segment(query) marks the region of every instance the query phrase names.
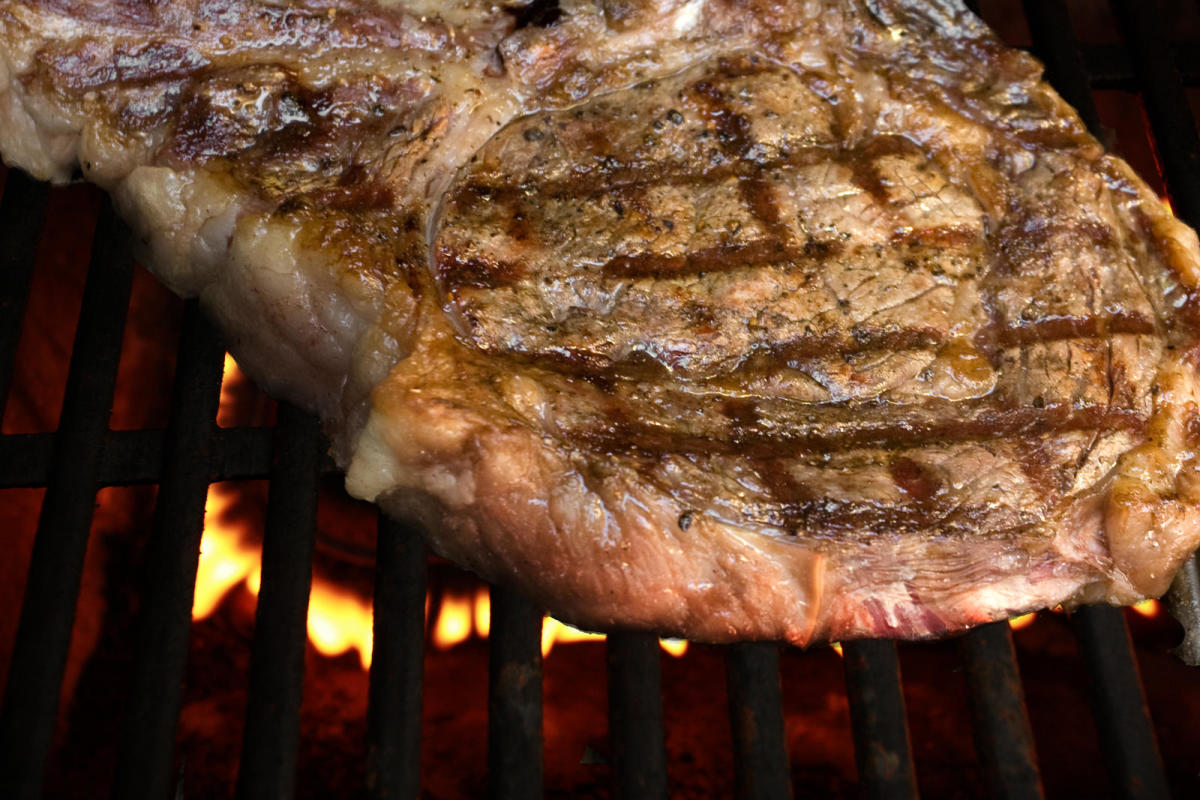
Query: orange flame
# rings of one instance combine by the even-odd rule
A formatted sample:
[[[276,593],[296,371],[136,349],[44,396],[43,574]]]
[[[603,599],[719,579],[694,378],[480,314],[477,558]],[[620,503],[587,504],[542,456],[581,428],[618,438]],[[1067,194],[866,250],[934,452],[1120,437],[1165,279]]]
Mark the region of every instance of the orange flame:
[[[1027,627],[1035,621],[1036,616],[1036,612],[1031,612],[1010,619],[1008,620],[1010,627],[1014,630],[1019,630]]]
[[[686,654],[689,645],[688,640],[672,638],[668,639],[664,638],[660,638],[660,645],[664,651],[675,658],[679,658]]]
[[[234,421],[233,413],[234,401],[233,387],[248,380],[231,355],[226,353],[224,359],[223,374],[217,418],[218,426],[223,427],[230,427]]]
[[[490,594],[487,586],[480,586],[476,591],[474,603],[474,616],[476,633],[482,638],[488,638],[490,631],[491,612],[490,605]]]
[[[458,597],[450,604],[443,600],[442,611],[434,625],[433,639],[435,646],[445,649],[466,641],[470,635],[467,622],[468,616],[462,604],[467,598]],[[556,645],[587,641],[604,641],[605,634],[583,631],[547,615],[542,622],[541,647],[543,657],[547,657]],[[490,594],[487,586],[479,586],[473,595],[470,616],[474,621],[474,633],[480,638],[485,639],[489,636],[491,619]],[[688,641],[679,639],[660,639],[661,648],[674,657],[682,657],[688,649]]]
[[[473,598],[469,595],[461,595],[448,592],[443,595],[438,616],[433,628],[432,639],[434,646],[440,649],[448,649],[469,640],[472,632],[473,608]]]
[[[371,662],[373,639],[373,610],[371,605],[352,593],[319,579],[314,579],[311,592],[307,621],[308,636],[319,653],[331,657],[338,656],[352,649],[357,650],[363,669],[369,669]]]
[[[260,571],[261,552],[255,547],[242,541],[241,527],[228,520],[228,511],[234,500],[233,494],[226,484],[210,484],[206,501],[204,530],[201,544],[192,614],[194,620],[204,619],[213,613],[225,595]],[[257,584],[250,590],[257,593]]]
[[[1138,602],[1132,606],[1133,610],[1144,617],[1153,619],[1159,616],[1163,610],[1161,604],[1158,600],[1152,599],[1149,599]]]
[[[192,616],[195,621],[213,614],[224,597],[238,586],[244,584],[248,591],[257,597],[261,583],[261,549],[242,540],[241,527],[228,520],[228,511],[234,500],[233,491],[226,484],[212,484],[209,489],[193,605]],[[308,635],[317,650],[326,656],[336,656],[353,649],[357,650],[364,669],[370,666],[372,639],[372,609],[370,604],[326,581],[314,579],[310,595],[307,623]]]
[[[840,642],[831,642],[830,646],[839,657],[840,658],[844,657],[843,648]]]
[[[601,641],[605,639],[604,634],[585,632],[551,617],[547,617],[543,620],[541,646],[543,658],[549,655],[554,646],[560,642],[564,644],[585,641]]]

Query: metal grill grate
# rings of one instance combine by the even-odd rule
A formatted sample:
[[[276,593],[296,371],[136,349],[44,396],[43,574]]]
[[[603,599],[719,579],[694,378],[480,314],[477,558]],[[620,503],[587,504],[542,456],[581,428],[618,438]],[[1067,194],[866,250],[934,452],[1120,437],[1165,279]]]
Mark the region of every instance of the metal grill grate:
[[[154,566],[142,591],[144,609],[113,794],[122,798],[165,798],[172,790],[174,733],[180,710],[194,580],[207,486],[213,481],[265,477],[271,482],[263,557],[262,587],[254,632],[249,702],[237,789],[238,797],[287,797],[293,793],[319,473],[330,469],[314,418],[282,406],[275,429],[216,427],[223,348],[193,301],[186,304],[170,420],[166,430],[111,431],[108,422],[132,277],[128,232],[106,205],[98,225],[58,434],[0,436],[0,488],[47,487],[0,722],[0,795],[17,799],[41,796],[96,491],[100,486],[157,483],[160,491],[146,559]],[[1184,221],[1200,225],[1200,145],[1183,86],[1200,84],[1200,44],[1168,44],[1156,15],[1132,0],[1114,1],[1126,44],[1078,46],[1064,0],[1023,0],[1035,53],[1045,61],[1049,78],[1098,135],[1101,128],[1090,88],[1137,89],[1141,94],[1172,200]],[[365,783],[372,798],[416,797],[419,792],[426,549],[404,524],[379,519],[375,589],[375,648],[371,672]],[[491,644],[489,720],[489,793],[496,798],[535,797],[542,793],[541,613],[519,597],[495,590]],[[1093,607],[1074,614],[1073,624],[1091,676],[1092,700],[1107,768],[1118,795],[1165,798],[1167,785],[1123,615],[1109,607]],[[1040,797],[1042,788],[1010,630],[998,622],[961,639],[975,741],[986,783],[997,797]],[[614,795],[627,798],[668,796],[659,656],[653,637],[614,634],[607,643]],[[845,645],[845,669],[861,785],[870,797],[916,797],[917,786],[894,642],[864,641]],[[779,650],[771,644],[728,647],[727,674],[738,793],[745,798],[788,797],[791,793],[780,689]],[[11,385],[15,350],[48,193],[46,187],[14,172],[7,177],[0,216],[0,413]],[[1177,584],[1175,605],[1200,616],[1194,563]]]

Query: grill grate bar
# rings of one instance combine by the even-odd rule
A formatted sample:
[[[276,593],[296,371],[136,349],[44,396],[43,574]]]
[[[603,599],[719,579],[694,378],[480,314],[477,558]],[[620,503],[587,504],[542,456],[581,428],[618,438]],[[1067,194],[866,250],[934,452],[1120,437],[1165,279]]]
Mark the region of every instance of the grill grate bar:
[[[1192,226],[1200,226],[1200,144],[1195,123],[1179,73],[1171,59],[1171,51],[1161,30],[1157,15],[1144,2],[1134,3],[1118,0],[1113,5],[1131,52],[1135,75],[1152,132],[1155,148],[1164,169],[1167,185],[1178,216]]]
[[[494,585],[491,589],[492,614],[489,644],[488,795],[495,800],[513,800],[542,797],[543,783],[541,611],[520,595]]]
[[[154,429],[109,431],[105,435],[105,444],[98,471],[99,486],[153,484],[161,478],[165,431]],[[213,438],[208,477],[209,482],[265,478],[270,472],[272,434],[270,428],[244,428],[216,429]],[[39,434],[0,435],[0,489],[44,487],[50,473],[54,434]],[[321,461],[321,474],[333,474],[336,470],[330,456],[323,454]]]
[[[1200,558],[1194,557],[1186,562],[1175,577],[1168,595],[1168,602],[1171,613],[1184,628],[1184,640],[1173,652],[1179,658],[1190,665],[1200,667]]]
[[[1064,0],[1023,0],[1023,8],[1032,38],[1034,53],[1046,66],[1045,77],[1050,83],[1079,113],[1084,123],[1093,134],[1100,138],[1101,128],[1099,117],[1091,92],[1091,86],[1071,24],[1069,13]]]
[[[142,614],[127,709],[123,727],[114,798],[160,798],[167,795],[172,772],[172,758],[187,656],[193,599],[208,484],[208,464],[220,394],[224,350],[218,336],[193,299],[185,306],[163,463],[163,477],[157,497],[153,526],[146,552],[147,575],[142,594]]]
[[[1131,91],[1137,90],[1134,68],[1122,44],[1080,44],[1079,49],[1093,88],[1116,89]],[[1200,48],[1197,42],[1172,42],[1167,47],[1174,63],[1178,66],[1184,85],[1188,87],[1200,87]]]
[[[657,637],[651,634],[639,633],[612,633],[607,640],[607,655],[609,702],[609,734],[612,759],[612,796],[626,800],[648,798],[666,798],[668,794],[665,739],[661,684],[661,659]]]
[[[1122,797],[1135,798],[1169,798],[1170,794],[1156,740],[1147,709],[1127,627],[1121,610],[1110,606],[1081,607],[1072,614],[1072,623],[1084,655],[1090,677],[1091,697],[1107,768]]]
[[[1075,631],[1091,676],[1105,682],[1092,692],[1093,708],[1100,729],[1101,743],[1115,780],[1126,790],[1139,797],[1166,797],[1166,782],[1124,616],[1120,610],[1106,605],[1080,608],[1073,616]],[[1057,57],[1053,60],[1054,70],[1048,70],[1047,77],[1068,103],[1076,108],[1092,133],[1099,138],[1101,131],[1098,113],[1090,91],[1082,91],[1088,84],[1075,73],[1083,69],[1078,58]],[[1036,30],[1034,35],[1054,48],[1078,49],[1067,19],[1056,31]],[[1048,21],[1036,14],[1029,19],[1031,28],[1039,28]]]
[[[1146,9],[1122,2],[1114,4],[1123,33],[1134,54],[1134,65],[1143,104],[1153,135],[1153,143],[1163,169],[1168,190],[1178,217],[1194,228],[1200,227],[1200,138],[1179,73],[1166,46],[1160,25]],[[1186,636],[1180,656],[1194,665],[1200,664],[1200,583],[1195,579],[1198,561],[1195,555],[1187,567],[1179,572],[1170,594],[1172,614],[1186,627]]]
[[[35,255],[44,218],[49,190],[48,184],[34,180],[21,171],[13,169],[7,173],[3,198],[0,202],[0,279],[0,418],[2,420],[11,385],[16,350],[35,264]]]
[[[727,691],[735,754],[735,768],[738,796],[744,800],[769,800],[773,798],[790,798],[792,794],[783,710],[778,646],[772,643],[734,644],[726,650]]]
[[[373,641],[368,704],[366,781],[369,797],[381,800],[396,800],[419,797],[426,586],[427,582],[427,549],[417,532],[380,514],[379,520],[374,594]]]
[[[972,728],[985,782],[991,796],[1000,800],[1044,797],[1035,754],[1031,725],[1028,716],[1010,628],[1007,622],[997,622],[977,628],[959,640],[966,671]]]
[[[15,799],[38,797],[56,723],[60,688],[70,641],[98,483],[97,475],[114,389],[133,271],[128,230],[118,221],[110,203],[105,203],[97,226],[80,317],[78,321],[61,416],[40,517],[0,719],[0,796]]]
[[[306,624],[315,538],[319,459],[324,448],[316,418],[288,404],[279,404],[262,553],[262,578],[251,653],[249,695],[237,787],[238,800],[287,798],[293,796],[299,732],[299,713],[306,654]]]
[[[858,773],[863,796],[869,798],[917,798],[917,788],[905,712],[896,644],[889,640],[861,640],[844,643],[843,648],[847,690]]]

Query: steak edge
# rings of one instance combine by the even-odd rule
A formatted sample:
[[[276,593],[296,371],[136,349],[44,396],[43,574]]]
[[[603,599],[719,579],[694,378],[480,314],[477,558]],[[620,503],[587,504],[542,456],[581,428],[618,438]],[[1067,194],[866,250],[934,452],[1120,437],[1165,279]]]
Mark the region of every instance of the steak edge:
[[[423,522],[434,549],[491,580],[520,588],[559,617],[589,629],[637,628],[702,640],[785,639],[796,644],[861,636],[925,637],[1059,603],[1130,602],[1164,592],[1178,566],[1200,543],[1198,242],[1121,159],[1106,154],[1024,54],[1003,47],[958,1],[566,3],[540,25],[487,3],[464,3],[440,14],[422,3],[64,2],[0,2],[0,151],[9,163],[58,182],[81,174],[109,190],[138,235],[144,260],[175,292],[198,297],[223,328],[240,363],[270,390],[320,413],[351,493]]]

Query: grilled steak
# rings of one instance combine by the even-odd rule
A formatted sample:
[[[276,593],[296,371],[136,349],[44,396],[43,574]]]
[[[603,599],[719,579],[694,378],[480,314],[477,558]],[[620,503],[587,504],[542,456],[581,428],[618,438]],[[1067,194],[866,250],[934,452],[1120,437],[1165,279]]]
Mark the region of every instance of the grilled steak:
[[[1200,541],[1197,240],[1122,161],[1106,154],[1024,54],[1006,49],[956,0],[573,0],[503,9],[486,2],[324,2],[0,0],[0,148],[8,162],[55,181],[81,174],[110,190],[138,234],[146,260],[176,292],[199,296],[230,337],[235,355],[269,389],[321,413],[352,493],[425,520],[435,549],[494,581],[520,587],[558,616],[588,628],[643,628],[705,640],[928,636],[1044,606],[1158,596]]]

